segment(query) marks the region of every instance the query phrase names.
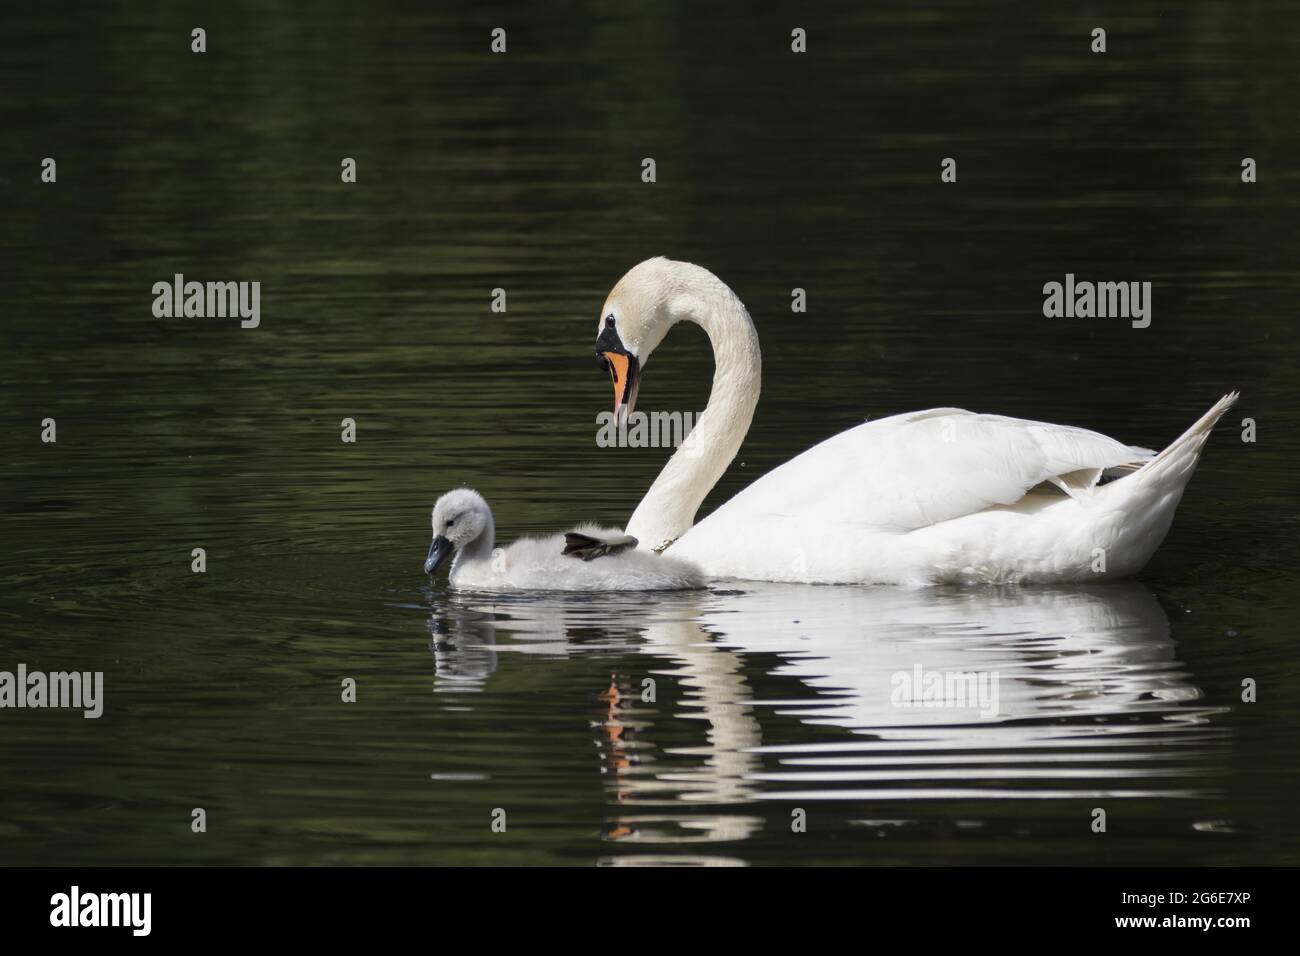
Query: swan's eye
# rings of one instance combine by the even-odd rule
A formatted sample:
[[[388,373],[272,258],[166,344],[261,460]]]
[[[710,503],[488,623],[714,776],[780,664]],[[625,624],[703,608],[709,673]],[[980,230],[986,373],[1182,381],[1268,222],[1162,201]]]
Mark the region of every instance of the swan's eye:
[[[615,317],[612,313],[606,317],[605,322],[606,327],[611,329],[615,327]]]

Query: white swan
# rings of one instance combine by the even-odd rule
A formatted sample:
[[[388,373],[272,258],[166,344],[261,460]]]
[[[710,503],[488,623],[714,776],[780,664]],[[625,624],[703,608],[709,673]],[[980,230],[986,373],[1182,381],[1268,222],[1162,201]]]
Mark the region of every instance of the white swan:
[[[667,463],[628,522],[627,532],[649,548],[693,561],[712,577],[793,582],[927,584],[950,582],[1064,582],[1133,575],[1143,567],[1163,539],[1210,429],[1238,397],[1229,393],[1159,455],[1085,429],[943,408],[898,415],[859,425],[822,442],[763,476],[695,525],[697,508],[736,454],[747,432],[760,391],[761,357],[753,322],[735,294],[709,271],[689,263],[654,258],[634,266],[608,295],[599,319],[596,351],[613,375],[616,415],[633,410],[642,369],[673,323],[693,320],[710,336],[716,366],[708,404],[688,438]]]
[[[698,589],[704,587],[704,575],[688,561],[635,548],[637,541],[618,532],[586,526],[571,534],[521,539],[494,553],[495,523],[487,502],[477,491],[461,487],[439,497],[432,512],[433,539],[423,568],[432,575],[449,554],[456,553],[448,577],[452,588],[488,591],[629,591]],[[595,557],[590,560],[577,556],[578,552]]]

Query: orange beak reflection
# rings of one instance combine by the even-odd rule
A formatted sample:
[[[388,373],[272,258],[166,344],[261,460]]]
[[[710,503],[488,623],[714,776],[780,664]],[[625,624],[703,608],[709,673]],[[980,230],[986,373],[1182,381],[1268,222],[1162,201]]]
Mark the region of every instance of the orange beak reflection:
[[[608,351],[600,353],[608,364],[614,388],[614,412],[617,417],[624,406],[629,414],[634,408],[639,382],[639,372],[637,360],[633,356]]]

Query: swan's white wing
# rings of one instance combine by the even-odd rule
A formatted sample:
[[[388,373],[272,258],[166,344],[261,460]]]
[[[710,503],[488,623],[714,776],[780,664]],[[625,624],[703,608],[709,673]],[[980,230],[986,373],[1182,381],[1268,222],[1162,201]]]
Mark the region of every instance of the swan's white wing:
[[[1034,487],[1048,481],[1070,495],[1087,496],[1103,470],[1133,464],[1153,455],[1148,449],[1135,448],[1086,429],[948,409],[932,409],[869,422],[829,438],[757,480],[689,532],[690,537],[707,530],[708,538],[731,527],[792,519],[804,525],[872,527],[883,531],[905,532],[978,512],[993,506],[1014,504]]]

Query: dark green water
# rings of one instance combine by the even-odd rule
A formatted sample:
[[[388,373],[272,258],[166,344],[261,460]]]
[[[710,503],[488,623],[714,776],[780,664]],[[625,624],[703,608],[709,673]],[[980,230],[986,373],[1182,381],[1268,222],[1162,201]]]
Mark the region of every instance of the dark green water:
[[[103,670],[106,713],[0,710],[0,863],[116,863],[1265,863],[1300,862],[1295,806],[1300,769],[1297,377],[1294,314],[1300,277],[1296,22],[1283,3],[1103,5],[1085,13],[893,2],[826,9],[568,4],[536,9],[321,4],[312,18],[284,6],[95,5],[6,11],[0,62],[0,223],[4,545],[0,553],[0,669]],[[1139,582],[1103,588],[939,591],[739,585],[688,596],[461,597],[421,575],[432,499],[462,482],[485,492],[504,537],[627,518],[664,460],[664,450],[597,448],[595,417],[611,400],[590,351],[602,297],[628,266],[656,253],[706,264],[736,290],[753,314],[764,349],[764,393],[747,443],[705,509],[817,440],[869,417],[944,404],[1092,427],[1135,444],[1162,447],[1231,387],[1244,397],[1212,438],[1168,539]],[[991,722],[891,707],[890,674],[919,665],[999,672],[1002,716]],[[1154,283],[1153,323],[1043,317],[1041,287],[1065,276]],[[153,317],[151,285],[180,271],[191,279],[261,281],[261,322]],[[699,330],[678,328],[657,352],[640,391],[643,409],[700,409],[712,364]],[[508,28],[508,54],[488,54],[492,27]],[[1087,52],[1092,27],[1108,28],[1109,53]],[[791,27],[808,29],[809,53],[789,53]],[[942,157],[958,158],[958,183],[938,182]],[[208,29],[208,53],[189,53],[191,27]],[[338,182],[343,156],[358,159],[358,183]],[[808,290],[808,314],[790,314],[791,288]],[[1240,183],[1241,157],[1258,160],[1259,182]],[[42,157],[57,158],[58,183],[40,183]],[[57,444],[40,442],[43,418],[57,419]],[[190,573],[194,547],[207,549],[207,573]],[[191,833],[193,807],[207,810],[208,832]],[[496,287],[507,289],[507,313],[488,310]],[[1243,679],[1258,681],[1258,703],[1241,702]],[[640,181],[645,156],[656,158],[658,182]],[[1091,832],[1093,808],[1107,810],[1107,833]],[[346,417],[357,420],[357,443],[339,441]]]

